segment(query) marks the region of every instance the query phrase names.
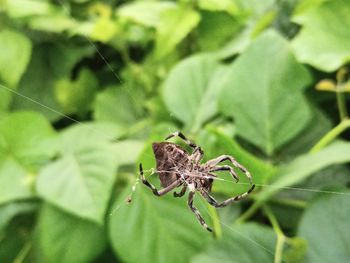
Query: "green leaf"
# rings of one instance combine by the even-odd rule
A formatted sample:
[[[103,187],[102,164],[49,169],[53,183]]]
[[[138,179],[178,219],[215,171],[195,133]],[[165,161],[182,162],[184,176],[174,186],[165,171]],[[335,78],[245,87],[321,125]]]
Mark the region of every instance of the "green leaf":
[[[229,263],[256,263],[254,262],[268,263],[273,262],[274,254],[274,247],[276,242],[276,238],[273,230],[265,226],[249,223],[251,224],[236,225],[232,226],[226,225],[225,234],[222,240],[216,242],[209,246],[207,250],[201,253],[194,258],[190,263],[212,263],[216,262]]]
[[[198,31],[198,39],[197,39],[200,50],[206,51],[207,50],[216,50],[220,48],[224,45],[226,45],[227,41],[230,40],[235,33],[237,34],[242,25],[240,20],[224,12],[206,12],[202,11],[201,14],[201,20],[198,26],[197,33]]]
[[[333,71],[350,61],[350,52],[349,48],[350,44],[350,34],[349,30],[350,24],[350,2],[346,0],[334,0],[332,1],[323,1],[321,4],[315,5],[311,8],[306,8],[303,13],[299,10],[298,14],[294,17],[294,21],[302,26],[302,29],[292,42],[292,46],[299,61],[310,64],[315,67],[324,71]]]
[[[344,191],[346,195],[328,195],[317,198],[306,210],[299,225],[298,236],[303,237],[308,243],[308,248],[305,262],[332,262],[336,259],[337,262],[348,262],[350,255],[350,230],[349,226],[350,208],[350,198],[349,200],[350,191]]]
[[[175,263],[188,262],[190,257],[194,255],[204,248],[211,236],[198,222],[195,216],[188,207],[184,199],[175,198],[170,194],[160,197],[154,196],[150,190],[143,185],[139,185],[134,193],[132,203],[128,205],[124,202],[125,195],[129,193],[130,189],[128,188],[115,203],[112,207],[116,207],[111,214],[109,222],[109,233],[113,249],[124,262],[162,262]],[[205,210],[201,213],[206,213]]]
[[[76,125],[63,132],[61,136],[60,141],[62,156],[58,159],[42,169],[37,181],[37,193],[48,202],[74,215],[91,220],[99,224],[102,224],[107,205],[113,185],[117,163],[112,146],[113,145],[107,141],[112,138],[106,138],[86,125]]]
[[[106,245],[106,240],[104,230],[100,227],[88,221],[83,220],[66,213],[52,206],[46,204],[43,206],[39,217],[37,230],[39,238],[38,240],[39,244],[40,252],[44,257],[43,262],[53,263],[57,262],[75,262],[92,262],[94,258],[102,252]]]
[[[16,87],[27,66],[30,59],[32,46],[30,40],[24,35],[20,33],[13,31],[8,30],[4,30],[0,32],[0,47],[1,51],[0,56],[0,83],[12,88]]]
[[[299,157],[285,167],[280,171],[280,175],[270,186],[263,189],[256,197],[256,201],[253,205],[251,209],[256,210],[257,209],[274,195],[280,191],[285,187],[289,187],[301,182],[306,179],[312,175],[316,172],[329,166],[335,164],[340,164],[350,162],[350,155],[348,154],[350,151],[350,143],[344,142],[336,142],[323,149],[316,153],[312,154],[306,154]]]
[[[310,76],[306,69],[296,62],[289,49],[288,43],[280,36],[276,33],[272,31],[268,31],[259,37],[230,67],[225,76],[222,76],[223,81],[220,83],[223,89],[219,100],[219,106],[224,113],[234,117],[238,135],[264,150],[268,155],[272,155],[277,149],[289,141],[299,133],[310,121],[311,115],[309,107],[302,93],[303,89],[310,81]]]
[[[11,103],[11,99],[13,96],[12,92],[7,89],[12,89],[16,88],[18,83],[24,72],[28,64],[31,54],[31,50],[32,46],[30,40],[24,35],[20,33],[14,31],[6,30],[2,30],[0,33],[0,97],[0,111],[6,111]]]
[[[55,84],[55,93],[57,100],[61,106],[64,111],[69,114],[76,113],[83,114],[90,110],[91,105],[93,101],[98,87],[98,83],[96,78],[94,74],[90,71],[84,68],[79,74],[78,78],[74,82],[67,78],[59,80]]]
[[[23,18],[27,17],[43,15],[53,14],[56,8],[47,1],[37,0],[5,0],[5,9],[9,16],[15,19]]]
[[[57,150],[56,137],[53,129],[43,116],[36,113],[24,112],[19,112],[11,114],[0,120],[0,184],[3,188],[0,192],[0,203],[2,203],[18,199],[30,198],[34,195],[32,187],[36,172],[53,157]]]
[[[196,27],[200,20],[200,16],[199,13],[191,9],[179,7],[172,9],[168,9],[161,13],[160,22],[157,26],[156,31],[156,44],[155,51],[154,55],[156,59],[161,59],[172,52],[178,43],[179,43]]]
[[[215,56],[207,54],[193,56],[182,61],[173,68],[170,72],[164,83],[163,98],[169,111],[185,124],[187,128],[196,131],[200,128],[203,123],[212,117],[217,113],[216,98],[220,90],[220,85],[218,85],[218,81],[220,81],[224,67],[218,68],[219,64],[216,59]]]

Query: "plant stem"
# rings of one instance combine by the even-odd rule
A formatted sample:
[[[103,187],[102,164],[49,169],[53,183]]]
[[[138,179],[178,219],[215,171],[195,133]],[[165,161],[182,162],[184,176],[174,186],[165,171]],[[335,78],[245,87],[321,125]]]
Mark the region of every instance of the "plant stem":
[[[13,261],[13,263],[22,263],[28,254],[30,250],[32,245],[30,241],[26,242],[25,244],[16,257]]]
[[[284,244],[286,240],[286,237],[283,232],[279,225],[277,220],[273,213],[268,206],[265,205],[263,208],[265,213],[267,216],[277,236],[277,240],[275,250],[275,254],[274,263],[280,263],[282,262],[283,250]]]
[[[346,119],[342,121],[330,131],[323,137],[319,141],[316,145],[314,145],[310,151],[310,153],[315,153],[322,149],[323,148],[336,138],[339,135],[348,128],[350,128],[350,119]]]
[[[337,104],[339,112],[340,118],[341,122],[342,121],[348,118],[348,114],[346,106],[344,93],[342,92],[337,91],[336,94]]]
[[[304,209],[306,207],[306,203],[305,201],[289,199],[285,198],[281,199],[272,199],[271,202],[277,204],[282,205],[296,207],[294,208]]]

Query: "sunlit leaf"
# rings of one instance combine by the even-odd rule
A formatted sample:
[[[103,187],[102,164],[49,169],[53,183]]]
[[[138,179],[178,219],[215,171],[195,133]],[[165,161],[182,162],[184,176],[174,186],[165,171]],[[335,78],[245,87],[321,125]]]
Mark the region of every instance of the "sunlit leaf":
[[[294,21],[303,26],[300,32],[292,42],[292,46],[299,61],[310,64],[315,67],[325,71],[333,71],[350,61],[350,52],[349,48],[350,44],[350,31],[348,30],[350,26],[350,2],[347,0],[335,0],[331,1],[324,1],[320,5],[315,5],[311,8],[306,8],[303,13],[299,10],[298,14],[294,17]]]
[[[219,103],[221,110],[225,113],[234,117],[238,135],[262,149],[269,155],[296,136],[307,124],[310,121],[311,115],[309,107],[302,93],[303,90],[310,81],[310,75],[304,67],[296,62],[289,49],[288,43],[283,38],[273,31],[269,31],[257,39],[230,67],[230,69],[222,79],[226,79],[220,83],[223,89],[220,96]]]

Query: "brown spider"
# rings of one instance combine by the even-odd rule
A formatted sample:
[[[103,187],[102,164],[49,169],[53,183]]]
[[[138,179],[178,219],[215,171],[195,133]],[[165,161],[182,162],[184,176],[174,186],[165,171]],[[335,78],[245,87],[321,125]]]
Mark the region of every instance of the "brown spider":
[[[166,139],[167,140],[173,137],[178,136],[185,141],[185,143],[194,149],[191,155],[182,148],[176,144],[168,142],[153,143],[152,146],[156,161],[156,167],[163,189],[158,190],[150,183],[145,179],[141,162],[139,167],[141,178],[143,183],[150,188],[155,195],[161,196],[169,192],[175,188],[183,185],[182,190],[178,193],[174,191],[174,197],[180,197],[184,195],[188,187],[189,190],[188,205],[197,218],[201,225],[211,232],[212,230],[207,225],[197,209],[193,204],[193,199],[196,190],[213,206],[219,208],[224,207],[233,202],[238,201],[244,198],[255,188],[254,183],[248,191],[240,195],[227,199],[219,204],[210,194],[213,181],[217,176],[210,172],[221,171],[229,171],[233,178],[238,182],[239,178],[232,167],[228,165],[218,166],[219,163],[228,160],[236,167],[246,174],[252,185],[252,179],[250,173],[232,157],[228,155],[223,155],[204,163],[200,163],[204,153],[201,148],[190,141],[180,132],[176,132],[169,135]]]

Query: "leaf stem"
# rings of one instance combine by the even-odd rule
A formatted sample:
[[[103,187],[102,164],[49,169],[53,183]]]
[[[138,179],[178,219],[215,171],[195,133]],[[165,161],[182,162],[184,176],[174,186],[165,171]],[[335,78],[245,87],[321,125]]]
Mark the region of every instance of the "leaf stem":
[[[341,122],[342,121],[348,118],[348,114],[345,101],[345,97],[343,92],[337,91],[336,94],[337,104],[339,112],[340,118]]]
[[[25,244],[16,257],[13,262],[14,263],[21,263],[23,262],[30,251],[32,244],[30,241],[26,242]]]
[[[285,198],[281,199],[282,198],[278,199],[272,199],[271,202],[277,204],[281,205],[290,206],[301,209],[304,209],[306,207],[306,203],[305,201],[290,199]]]
[[[350,128],[350,119],[344,119],[336,126],[323,137],[320,139],[318,143],[314,145],[310,151],[310,153],[315,153],[322,149],[323,148],[336,138],[339,135],[348,128]]]
[[[275,254],[274,263],[280,263],[282,262],[283,250],[284,244],[286,240],[287,239],[279,225],[277,220],[273,213],[269,207],[265,205],[264,207],[263,205],[263,209],[269,220],[277,236],[277,240],[275,250]]]

